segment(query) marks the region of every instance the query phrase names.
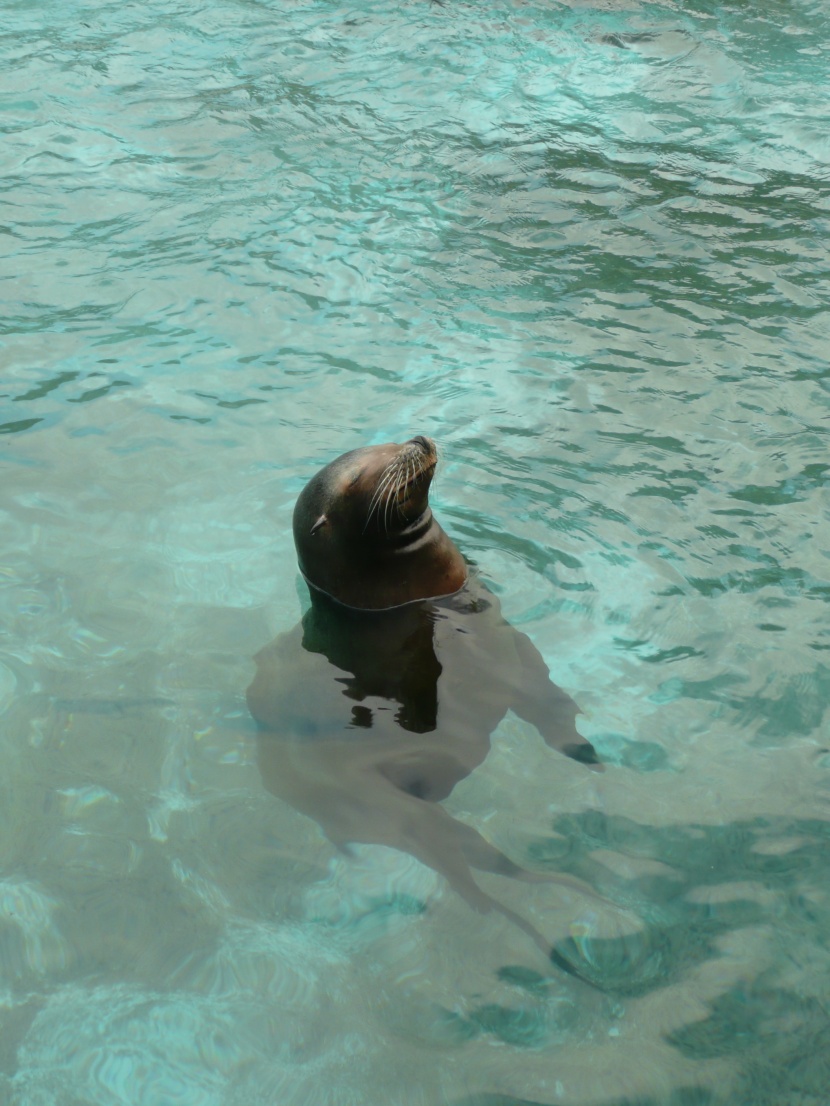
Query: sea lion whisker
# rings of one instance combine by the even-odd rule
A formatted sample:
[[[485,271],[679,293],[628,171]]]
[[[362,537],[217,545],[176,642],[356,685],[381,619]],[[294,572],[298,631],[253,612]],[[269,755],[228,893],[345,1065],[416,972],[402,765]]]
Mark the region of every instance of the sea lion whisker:
[[[397,506],[397,497],[400,480],[400,461],[397,462],[393,480],[389,487],[388,491],[385,498],[384,521],[384,529],[387,534],[389,533],[389,523],[393,500]]]
[[[402,479],[399,479],[395,494],[395,505],[397,512],[400,517],[404,517],[404,513],[401,501],[401,494],[406,492],[413,478],[410,474],[413,471],[411,458],[406,457],[406,471],[401,473]],[[404,493],[404,502],[406,498]]]
[[[404,450],[381,470],[375,489],[370,500],[363,530],[364,534],[375,519],[387,535],[390,531],[393,515],[406,521],[405,506],[410,497],[408,493],[430,479],[436,467],[437,453],[430,454],[421,449],[411,449]]]
[[[380,480],[370,503],[367,519],[369,521],[379,505],[386,486],[391,478],[391,474],[385,469]]]
[[[385,492],[387,491],[395,475],[395,461],[382,471],[378,486],[371,501],[364,530],[366,530],[374,514],[378,511]]]
[[[379,521],[381,517],[381,505],[383,509],[383,523],[384,531],[388,533],[388,511],[390,498],[394,491],[398,470],[398,464],[394,461],[384,470],[383,479],[377,491],[375,507]]]
[[[387,481],[387,485],[381,489],[381,493],[376,500],[373,508],[367,520],[367,527],[373,516],[377,519],[378,524],[382,524],[385,511],[386,494],[391,485]]]
[[[396,462],[394,461],[388,464],[381,472],[378,478],[378,484],[372,499],[372,505],[376,504],[379,500],[382,494],[384,487],[394,475],[396,467]]]

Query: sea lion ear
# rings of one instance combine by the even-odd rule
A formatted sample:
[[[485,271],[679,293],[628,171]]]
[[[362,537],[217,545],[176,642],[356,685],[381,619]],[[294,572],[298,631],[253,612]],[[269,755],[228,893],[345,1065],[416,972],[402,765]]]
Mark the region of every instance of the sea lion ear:
[[[312,535],[325,524],[328,522],[327,515],[324,513],[315,521],[310,530],[310,534]]]

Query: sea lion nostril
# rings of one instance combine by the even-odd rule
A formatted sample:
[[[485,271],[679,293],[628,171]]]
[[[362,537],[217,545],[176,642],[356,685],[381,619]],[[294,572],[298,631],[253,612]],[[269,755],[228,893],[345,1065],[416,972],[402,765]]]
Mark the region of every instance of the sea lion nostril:
[[[427,453],[432,453],[432,444],[429,439],[422,435],[417,435],[410,440],[412,444],[416,444]]]

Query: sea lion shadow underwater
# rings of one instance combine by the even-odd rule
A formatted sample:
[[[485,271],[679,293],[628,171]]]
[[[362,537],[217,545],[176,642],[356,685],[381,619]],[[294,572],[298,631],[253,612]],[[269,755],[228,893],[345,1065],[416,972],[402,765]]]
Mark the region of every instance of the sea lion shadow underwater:
[[[407,852],[443,876],[472,908],[484,912],[495,909],[521,927],[556,964],[560,959],[536,928],[477,885],[472,868],[531,882],[559,882],[591,895],[589,887],[567,876],[526,871],[471,827],[452,817],[440,802],[487,757],[492,732],[510,709],[536,727],[549,746],[588,765],[599,766],[594,747],[576,730],[577,705],[551,681],[546,663],[530,640],[501,617],[498,601],[468,570],[462,556],[431,514],[427,495],[437,459],[434,442],[419,436],[409,442],[354,450],[326,466],[303,490],[294,512],[294,533],[300,567],[309,586],[311,605],[298,626],[279,637],[256,656],[257,672],[247,692],[249,708],[259,727],[258,762],[266,788],[318,823],[332,843],[344,849],[351,843],[381,844]]]

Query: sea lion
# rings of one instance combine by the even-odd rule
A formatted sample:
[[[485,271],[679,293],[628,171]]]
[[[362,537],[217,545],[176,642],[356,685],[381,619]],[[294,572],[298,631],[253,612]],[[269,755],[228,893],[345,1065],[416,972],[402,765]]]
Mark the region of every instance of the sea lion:
[[[347,606],[364,610],[380,610],[459,591],[467,579],[467,566],[459,550],[436,521],[429,506],[428,493],[438,459],[434,441],[418,435],[403,445],[393,443],[351,450],[324,467],[302,490],[294,510],[293,528],[300,569],[308,584]]]
[[[438,804],[487,756],[492,732],[509,709],[536,726],[548,745],[584,763],[597,765],[596,752],[574,727],[578,709],[569,696],[550,681],[548,669],[532,642],[502,617],[497,599],[469,571],[462,555],[432,515],[427,498],[437,459],[434,442],[420,435],[409,442],[358,449],[341,456],[315,475],[300,495],[294,513],[294,536],[300,565],[313,601],[298,627],[276,639],[256,656],[257,671],[247,693],[249,707],[260,728],[257,759],[267,788],[316,821],[334,844],[377,843],[406,851],[445,876],[456,891],[477,911],[496,909],[520,926],[549,955],[551,946],[529,923],[481,889],[473,878],[471,867],[533,882],[554,880],[593,894],[578,880],[525,870]]]

